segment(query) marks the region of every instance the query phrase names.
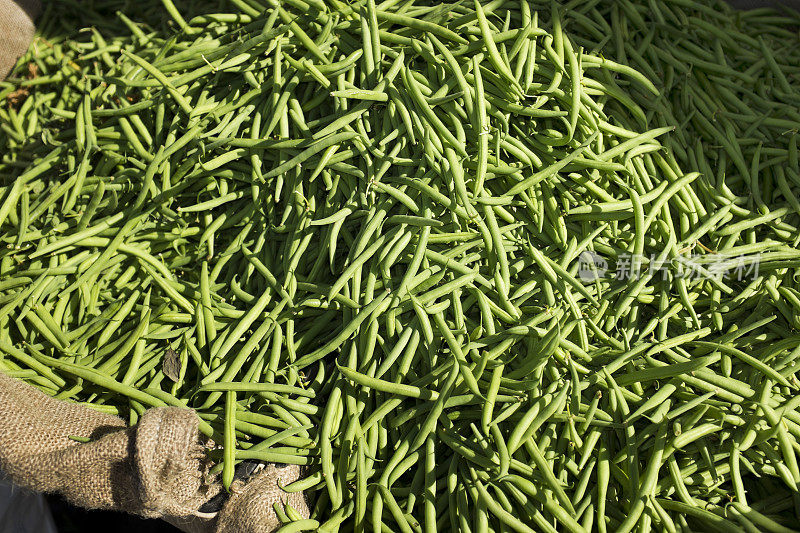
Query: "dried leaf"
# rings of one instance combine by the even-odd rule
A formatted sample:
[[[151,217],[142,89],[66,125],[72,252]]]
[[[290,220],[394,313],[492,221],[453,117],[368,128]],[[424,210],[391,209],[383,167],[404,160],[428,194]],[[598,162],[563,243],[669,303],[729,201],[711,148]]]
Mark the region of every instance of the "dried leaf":
[[[181,365],[181,361],[179,353],[169,347],[164,354],[162,365],[162,370],[165,376],[174,382],[178,382],[180,378]]]

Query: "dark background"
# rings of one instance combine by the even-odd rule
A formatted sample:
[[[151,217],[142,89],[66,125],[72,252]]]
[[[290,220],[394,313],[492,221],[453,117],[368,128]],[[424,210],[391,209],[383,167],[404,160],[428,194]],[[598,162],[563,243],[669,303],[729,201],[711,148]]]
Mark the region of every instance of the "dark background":
[[[121,533],[181,533],[178,529],[160,520],[149,520],[118,512],[90,511],[79,509],[67,503],[58,496],[46,496],[58,533],[92,533],[96,532]]]

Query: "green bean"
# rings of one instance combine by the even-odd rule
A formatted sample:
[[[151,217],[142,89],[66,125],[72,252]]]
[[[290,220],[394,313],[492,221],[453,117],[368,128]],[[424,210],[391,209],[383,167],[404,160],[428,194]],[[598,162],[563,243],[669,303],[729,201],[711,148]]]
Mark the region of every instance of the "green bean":
[[[491,496],[483,485],[479,480],[475,480],[475,486],[478,491],[480,499],[489,511],[505,524],[516,531],[526,533],[535,531],[513,515],[508,511],[502,508],[500,504],[495,500]]]
[[[225,420],[224,443],[224,456],[222,476],[224,488],[229,491],[234,477],[234,463],[235,457],[236,441],[234,429],[236,424],[236,391],[227,391],[225,397]]]
[[[367,388],[389,393],[421,399],[436,400],[439,395],[435,392],[422,389],[409,385],[397,384],[374,378],[361,374],[346,367],[338,366],[339,370],[346,378]]]

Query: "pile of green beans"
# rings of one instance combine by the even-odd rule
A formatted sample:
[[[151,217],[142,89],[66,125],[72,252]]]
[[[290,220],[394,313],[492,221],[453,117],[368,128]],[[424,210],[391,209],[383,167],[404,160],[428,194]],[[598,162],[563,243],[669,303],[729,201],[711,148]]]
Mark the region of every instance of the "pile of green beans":
[[[163,405],[192,406],[219,447],[211,453],[227,487],[240,461],[304,464],[307,476],[286,488],[309,495],[313,516],[303,520],[290,508],[277,508],[285,531],[681,531],[793,531],[800,528],[800,398],[796,373],[800,352],[800,169],[798,163],[800,16],[763,10],[739,14],[719,2],[620,0],[559,3],[518,1],[235,0],[173,4],[171,0],[57,1],[47,4],[38,36],[0,91],[0,369],[57,397],[136,420],[146,408]],[[746,276],[720,275],[719,266],[745,266]]]

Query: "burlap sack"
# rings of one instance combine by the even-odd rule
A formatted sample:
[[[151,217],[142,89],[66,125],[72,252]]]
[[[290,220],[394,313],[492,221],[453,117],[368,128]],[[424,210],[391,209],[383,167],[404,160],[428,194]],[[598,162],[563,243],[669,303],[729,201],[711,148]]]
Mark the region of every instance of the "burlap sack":
[[[34,21],[40,10],[39,0],[0,0],[0,79],[4,79],[17,60],[27,49],[33,37],[35,29]]]
[[[87,509],[117,509],[148,517],[176,516],[183,517],[194,515],[199,507],[221,490],[218,483],[209,476],[204,443],[198,431],[198,419],[192,411],[169,407],[151,409],[143,415],[138,426],[130,428],[119,418],[98,412],[84,406],[58,401],[23,383],[0,373],[0,405],[4,411],[0,423],[0,468],[13,482],[37,491],[62,494],[68,501]],[[89,438],[92,442],[80,443],[69,437]]]
[[[304,518],[308,518],[310,513],[303,493],[286,493],[280,488],[300,478],[300,467],[293,465],[269,465],[245,485],[234,483],[231,487],[233,495],[218,516],[217,533],[271,533],[281,525],[273,510],[274,502],[288,503]]]
[[[216,531],[227,533],[269,533],[279,525],[272,506],[275,501],[288,501],[304,517],[308,516],[308,508],[302,494],[287,494],[278,487],[296,480],[300,476],[297,467],[280,468],[269,465],[249,483],[237,482],[219,516],[200,512],[200,507],[221,491],[219,480],[209,474],[210,464],[205,453],[209,443],[198,431],[199,420],[192,410],[169,407],[155,408],[145,412],[137,426],[128,428],[122,419],[79,405],[55,400],[26,384],[0,373],[0,468],[13,483],[38,491],[60,494],[75,505],[90,509],[113,509],[153,518],[162,518],[190,533],[210,533]],[[86,443],[77,442],[74,437],[92,439]]]

